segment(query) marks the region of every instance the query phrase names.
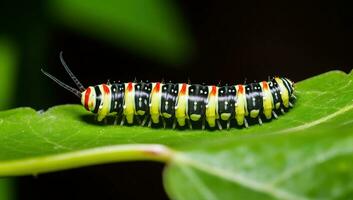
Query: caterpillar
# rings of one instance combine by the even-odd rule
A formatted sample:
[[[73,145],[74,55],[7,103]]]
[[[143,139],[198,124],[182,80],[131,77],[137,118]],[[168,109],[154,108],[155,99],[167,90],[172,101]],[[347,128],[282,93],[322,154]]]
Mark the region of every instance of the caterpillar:
[[[62,52],[60,52],[60,61],[67,72],[78,88],[78,90],[62,82],[53,76],[41,69],[42,73],[47,76],[62,87],[79,97],[85,109],[97,115],[97,120],[101,121],[109,115],[116,115],[114,125],[120,121],[121,126],[125,123],[130,124],[138,123],[143,126],[148,122],[149,127],[153,124],[163,125],[163,127],[170,126],[174,129],[176,126],[183,127],[188,125],[191,130],[194,125],[200,125],[204,130],[207,122],[208,127],[212,128],[217,127],[222,130],[224,125],[228,130],[232,123],[242,127],[249,127],[248,119],[257,121],[261,126],[262,122],[261,116],[270,121],[271,117],[278,118],[277,114],[279,111],[283,114],[293,105],[295,98],[294,83],[287,78],[281,77],[273,77],[265,81],[243,84],[218,86],[214,85],[192,84],[185,83],[143,82],[111,83],[95,85],[85,88],[71,71],[63,58]]]

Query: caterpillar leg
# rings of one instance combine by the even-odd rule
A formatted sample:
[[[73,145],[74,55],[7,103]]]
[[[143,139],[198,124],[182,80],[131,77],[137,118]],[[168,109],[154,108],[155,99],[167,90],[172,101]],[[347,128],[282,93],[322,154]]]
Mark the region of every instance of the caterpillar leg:
[[[177,121],[175,117],[174,118],[172,128],[175,129],[176,127]]]
[[[285,114],[285,112],[283,108],[280,109],[280,110],[282,114]]]
[[[148,127],[151,127],[152,121],[152,119],[150,118],[148,123]]]
[[[192,126],[191,121],[192,120],[188,119],[187,120],[189,127],[189,129],[192,129]]]
[[[247,129],[249,126],[247,121],[245,117],[244,120],[244,124]]]
[[[125,122],[125,115],[123,115],[120,123],[120,126],[123,126]]]
[[[290,102],[289,101],[289,106],[292,107],[294,107],[292,103]]]
[[[117,125],[118,121],[118,117],[117,114],[114,118],[114,120],[113,124],[116,125]]]
[[[216,120],[219,130],[222,130],[223,129],[221,124],[219,120],[218,119]]]
[[[273,110],[272,113],[275,119],[279,118],[278,117],[277,115]]]
[[[114,125],[118,125],[121,121],[118,120],[121,120],[123,119],[123,114],[117,115],[119,114],[115,115],[114,124]]]
[[[263,123],[260,116],[259,115],[258,120],[259,124],[262,125]]]
[[[137,123],[140,124],[141,124],[141,121],[140,116],[137,115],[136,118]]]
[[[143,120],[141,124],[141,126],[145,126],[146,123],[148,119],[148,115],[146,115]]]
[[[206,129],[205,128],[205,116],[202,120],[202,130]]]
[[[231,129],[230,128],[230,118],[227,122],[227,130]]]
[[[166,122],[164,118],[162,116],[161,120],[162,118],[163,128],[166,128]]]

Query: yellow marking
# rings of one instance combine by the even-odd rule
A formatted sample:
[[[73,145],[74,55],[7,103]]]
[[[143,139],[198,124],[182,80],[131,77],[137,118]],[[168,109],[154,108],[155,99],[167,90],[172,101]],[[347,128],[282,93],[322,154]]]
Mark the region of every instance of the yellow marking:
[[[191,114],[190,117],[190,119],[194,121],[198,121],[201,117],[201,115],[197,114]]]
[[[145,114],[145,111],[141,110],[139,110],[138,109],[137,114],[142,116],[143,115]]]
[[[279,86],[281,94],[282,101],[284,106],[287,108],[289,107],[289,95],[288,91],[283,82],[280,78],[276,77],[275,79],[277,82]]]
[[[230,116],[231,118],[231,113],[222,113],[221,115],[221,119],[225,121],[229,120]]]
[[[215,127],[216,123],[215,120],[218,119],[218,87],[214,86],[208,86],[209,92],[208,99],[208,103],[206,107],[206,120],[208,123],[210,127]],[[212,91],[213,88],[211,87],[215,87],[215,91]]]
[[[110,92],[107,94],[104,92],[103,87],[102,85],[99,85],[99,88],[101,92],[102,98],[101,105],[99,107],[97,115],[98,114],[97,120],[99,121],[101,121],[109,114],[110,108],[111,92]],[[111,86],[106,86],[110,89]]]
[[[251,110],[250,113],[250,117],[255,118],[259,115],[259,110]]]
[[[177,101],[177,105],[175,111],[175,116],[180,127],[181,126],[185,126],[185,120],[187,116],[186,114],[187,112],[187,101],[188,89],[188,85],[184,85],[185,89],[185,94],[181,94],[181,92],[180,92],[183,88],[183,84],[179,84],[179,93]]]
[[[241,86],[237,85],[236,87],[237,91],[237,101],[235,105],[235,117],[238,125],[243,125],[245,116],[246,107],[245,90],[244,86],[240,85]],[[241,87],[244,89],[239,92],[239,91],[239,87]]]
[[[159,83],[153,83],[150,104],[150,112],[151,118],[153,123],[159,123],[160,112],[161,102],[161,92],[163,84]]]
[[[132,124],[133,122],[134,117],[135,113],[135,91],[134,87],[135,83],[131,83],[132,85],[132,89],[130,92],[128,89],[128,84],[130,83],[125,83],[125,94],[124,98],[125,102],[124,107],[124,111],[123,113],[125,116],[128,124]]]
[[[261,82],[260,87],[261,85],[263,96],[263,112],[265,116],[267,119],[271,119],[272,115],[272,111],[274,106],[273,99],[272,95],[267,82]]]
[[[162,113],[162,116],[165,118],[171,118],[173,116],[171,114],[167,113]]]
[[[276,104],[276,109],[279,109],[280,105],[280,103],[278,101]]]

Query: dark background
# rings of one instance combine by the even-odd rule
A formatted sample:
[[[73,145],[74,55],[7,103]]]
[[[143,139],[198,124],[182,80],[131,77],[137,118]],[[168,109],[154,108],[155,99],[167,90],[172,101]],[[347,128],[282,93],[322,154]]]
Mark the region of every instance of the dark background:
[[[27,4],[9,3],[1,8],[9,11],[2,14],[2,26],[18,40],[21,45],[16,95],[13,106],[29,106],[39,109],[46,109],[56,104],[79,103],[78,99],[40,74],[41,67],[65,82],[72,84],[59,61],[59,52],[64,50],[64,56],[67,63],[85,86],[102,83],[109,79],[126,81],[134,78],[153,81],[164,79],[182,82],[190,79],[192,83],[202,83],[215,84],[219,82],[232,84],[247,81],[266,79],[270,75],[286,76],[296,82],[330,70],[342,70],[349,73],[353,65],[353,14],[351,5],[342,1],[316,2],[263,1],[259,2],[245,1],[194,1],[180,0],[173,3],[181,13],[182,19],[191,37],[193,49],[187,58],[178,62],[166,62],[136,53],[121,46],[78,33],[67,27],[60,26],[43,17],[42,2],[37,0]],[[146,162],[132,162],[89,167],[39,175],[19,178],[17,191],[19,199],[120,199],[162,199],[167,198],[162,185],[162,164]],[[46,52],[37,56],[36,51]],[[44,30],[50,34],[43,34]]]

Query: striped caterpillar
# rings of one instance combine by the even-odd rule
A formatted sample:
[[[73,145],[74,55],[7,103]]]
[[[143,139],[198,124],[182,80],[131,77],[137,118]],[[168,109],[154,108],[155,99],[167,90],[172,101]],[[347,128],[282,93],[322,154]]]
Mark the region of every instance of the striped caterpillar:
[[[273,117],[277,118],[278,111],[283,113],[291,107],[293,107],[293,102],[296,98],[294,94],[294,86],[293,82],[286,78],[274,77],[266,81],[256,83],[232,85],[218,86],[213,85],[209,86],[197,84],[178,83],[148,82],[109,83],[92,86],[85,88],[70,70],[64,60],[61,51],[60,56],[61,62],[67,72],[75,83],[79,90],[67,85],[48,73],[41,69],[44,74],[61,86],[74,94],[81,99],[81,103],[88,111],[97,114],[97,120],[101,121],[109,115],[116,114],[115,125],[119,120],[122,126],[124,123],[133,124],[137,122],[143,126],[148,122],[148,126],[155,124],[161,124],[165,127],[171,125],[174,129],[177,125],[180,127],[198,125],[204,129],[207,123],[209,128],[217,127],[221,130],[224,125],[229,129],[232,122],[240,126],[248,127],[248,120],[257,120],[260,125],[262,124],[262,116],[269,120]]]

